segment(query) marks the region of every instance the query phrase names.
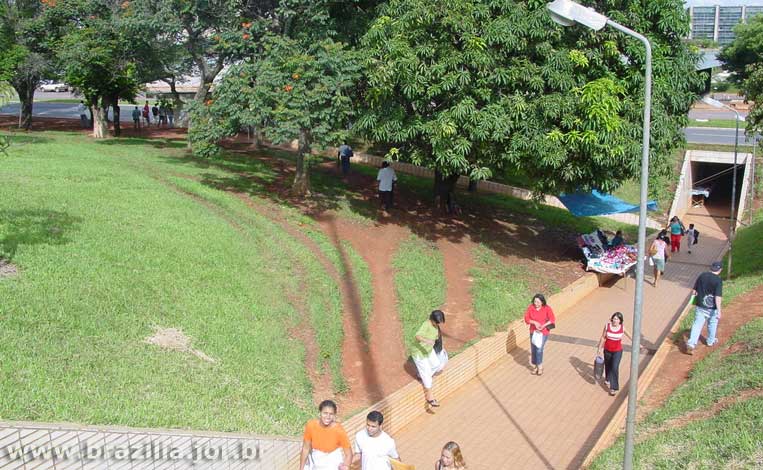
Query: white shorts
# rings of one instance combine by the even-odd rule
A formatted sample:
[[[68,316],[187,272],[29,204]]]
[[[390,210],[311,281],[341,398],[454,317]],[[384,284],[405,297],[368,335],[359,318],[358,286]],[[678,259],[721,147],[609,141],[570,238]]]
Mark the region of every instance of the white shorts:
[[[448,361],[448,354],[444,348],[439,354],[432,350],[426,358],[412,358],[415,364],[420,378],[424,387],[428,389],[432,389],[432,379],[435,374],[443,370]]]

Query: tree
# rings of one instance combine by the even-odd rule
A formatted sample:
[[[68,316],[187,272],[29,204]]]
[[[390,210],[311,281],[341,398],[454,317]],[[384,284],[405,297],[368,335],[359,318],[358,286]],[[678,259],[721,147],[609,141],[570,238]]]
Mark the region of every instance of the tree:
[[[53,74],[52,66],[54,54],[52,50],[49,32],[46,28],[41,16],[45,4],[37,0],[2,0],[0,4],[0,32],[2,36],[0,50],[0,69],[19,97],[21,108],[19,127],[25,129],[31,129],[34,94],[42,78]]]
[[[256,60],[243,63],[231,68],[210,101],[193,115],[205,124],[197,128],[191,137],[197,152],[209,154],[215,152],[217,141],[226,135],[236,134],[243,125],[262,127],[267,137],[276,143],[288,142],[297,139],[299,143],[295,178],[291,189],[295,195],[309,194],[308,160],[314,144],[325,147],[342,141],[348,133],[350,119],[353,115],[352,97],[360,71],[360,60],[356,52],[339,43],[327,39],[305,48],[299,41],[279,36],[271,36],[264,42],[262,55]]]
[[[481,180],[506,167],[526,176],[526,185],[539,194],[595,188],[610,192],[623,181],[639,175],[643,97],[643,46],[616,31],[604,29],[595,34],[583,27],[565,29],[552,22],[543,1],[445,0],[390,0],[364,38],[367,76],[366,109],[356,125],[371,139],[396,145],[400,157],[435,170],[435,197],[449,195],[459,175]],[[672,150],[681,142],[685,115],[702,83],[693,70],[697,57],[681,41],[688,31],[688,18],[679,0],[605,0],[586,3],[619,22],[647,35],[654,44],[654,73],[652,152],[654,173],[664,175],[672,170]]]
[[[725,69],[733,73],[731,79],[740,84],[747,100],[754,102],[747,117],[747,131],[759,130],[763,121],[763,109],[760,104],[763,99],[763,15],[758,15],[749,20],[748,24],[740,24],[735,29],[735,40],[721,50],[719,57]]]
[[[115,133],[119,135],[119,98],[133,100],[147,75],[147,64],[151,62],[154,49],[145,30],[130,17],[130,3],[118,0],[60,0],[49,5],[45,12],[48,28],[57,32],[61,39],[56,44],[58,51],[57,58],[65,80],[83,95],[87,104],[92,108],[94,125],[92,134],[96,138],[107,137],[108,128],[107,113],[109,107],[114,106]]]

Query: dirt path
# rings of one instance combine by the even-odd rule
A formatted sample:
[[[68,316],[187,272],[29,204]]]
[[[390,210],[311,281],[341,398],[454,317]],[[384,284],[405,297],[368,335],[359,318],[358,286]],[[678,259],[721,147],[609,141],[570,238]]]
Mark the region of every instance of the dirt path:
[[[730,337],[745,324],[754,319],[763,316],[763,285],[736,299],[723,309],[723,314],[718,327],[718,344],[712,348],[705,347],[703,343],[698,344],[694,354],[690,356],[683,353],[685,342],[689,332],[685,332],[680,342],[671,345],[671,349],[664,363],[657,373],[656,377],[641,399],[638,411],[638,419],[641,419],[663,404],[674,390],[688,379],[695,363],[702,359],[716,348],[724,348]],[[688,314],[693,317],[693,311]]]
[[[467,238],[460,243],[455,243],[447,239],[438,240],[437,245],[443,256],[446,282],[446,297],[445,304],[440,308],[446,313],[445,346],[448,351],[454,352],[460,349],[470,341],[478,337],[478,325],[473,315],[472,278],[469,271],[473,267],[474,261],[472,256],[474,244]]]

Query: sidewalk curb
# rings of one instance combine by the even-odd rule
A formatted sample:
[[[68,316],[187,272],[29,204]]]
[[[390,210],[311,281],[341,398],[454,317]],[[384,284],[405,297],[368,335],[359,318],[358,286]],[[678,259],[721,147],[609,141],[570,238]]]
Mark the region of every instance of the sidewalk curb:
[[[645,365],[639,375],[637,397],[642,396],[652,383],[661,367],[665,362],[674,345],[671,339],[678,330],[683,320],[692,309],[693,305],[687,302],[683,309],[651,360]],[[603,431],[583,461],[582,468],[587,469],[595,458],[603,451],[614,443],[617,438],[624,432],[628,403],[627,399],[622,401],[619,407],[607,426]]]

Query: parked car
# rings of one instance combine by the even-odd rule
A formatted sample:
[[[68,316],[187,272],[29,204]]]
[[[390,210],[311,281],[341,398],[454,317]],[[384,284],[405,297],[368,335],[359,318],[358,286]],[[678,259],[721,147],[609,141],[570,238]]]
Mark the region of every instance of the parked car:
[[[42,84],[39,88],[40,91],[45,92],[64,92],[69,91],[69,86],[64,83],[48,83],[46,84]]]

